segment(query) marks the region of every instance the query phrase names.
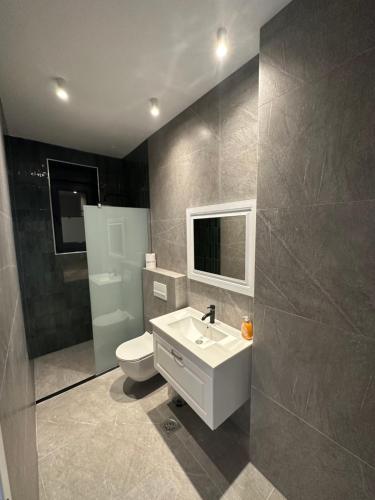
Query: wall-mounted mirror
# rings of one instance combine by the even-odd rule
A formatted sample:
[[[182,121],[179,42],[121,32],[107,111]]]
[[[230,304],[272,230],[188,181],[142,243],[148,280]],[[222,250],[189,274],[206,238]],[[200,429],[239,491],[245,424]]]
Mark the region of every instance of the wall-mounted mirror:
[[[247,200],[245,201],[228,203],[187,209],[187,242],[188,278],[248,295],[254,296],[255,233],[256,200]]]

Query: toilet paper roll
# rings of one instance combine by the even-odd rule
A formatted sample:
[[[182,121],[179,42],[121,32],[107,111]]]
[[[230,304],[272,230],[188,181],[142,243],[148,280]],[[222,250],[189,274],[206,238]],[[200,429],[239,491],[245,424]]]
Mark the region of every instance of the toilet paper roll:
[[[146,264],[146,268],[149,269],[156,268],[156,260],[155,253],[146,253],[145,256]]]

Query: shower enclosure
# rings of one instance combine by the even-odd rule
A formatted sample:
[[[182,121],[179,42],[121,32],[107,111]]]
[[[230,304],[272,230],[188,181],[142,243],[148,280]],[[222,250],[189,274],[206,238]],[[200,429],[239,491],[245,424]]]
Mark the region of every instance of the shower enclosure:
[[[149,210],[140,208],[129,208],[105,206],[100,207],[92,206],[84,206],[84,215],[91,307],[96,373],[101,373],[117,365],[115,353],[117,346],[123,342],[144,334],[143,315],[142,272],[144,265],[145,253],[149,252]]]

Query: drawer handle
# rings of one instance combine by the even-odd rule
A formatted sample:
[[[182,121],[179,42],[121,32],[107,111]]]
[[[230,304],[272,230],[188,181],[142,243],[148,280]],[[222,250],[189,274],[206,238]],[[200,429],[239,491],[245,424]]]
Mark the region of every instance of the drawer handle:
[[[174,357],[177,360],[181,362],[183,362],[183,357],[175,353],[175,352],[172,348],[171,353]]]

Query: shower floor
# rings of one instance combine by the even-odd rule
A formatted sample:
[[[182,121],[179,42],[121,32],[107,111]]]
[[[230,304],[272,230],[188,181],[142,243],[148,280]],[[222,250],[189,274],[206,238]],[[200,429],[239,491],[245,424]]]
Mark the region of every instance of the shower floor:
[[[49,395],[83,380],[95,374],[95,365],[93,341],[91,340],[67,348],[44,355],[34,359],[35,392],[37,400]]]
[[[118,368],[37,405],[37,435],[40,481],[40,500],[152,500],[212,500],[225,499],[278,500],[285,499],[261,473],[248,461],[248,436],[228,420],[215,431],[210,430],[188,405],[177,407],[170,402],[166,383],[159,375],[144,383],[136,383],[125,377]],[[172,419],[178,424],[172,427],[164,425]]]

